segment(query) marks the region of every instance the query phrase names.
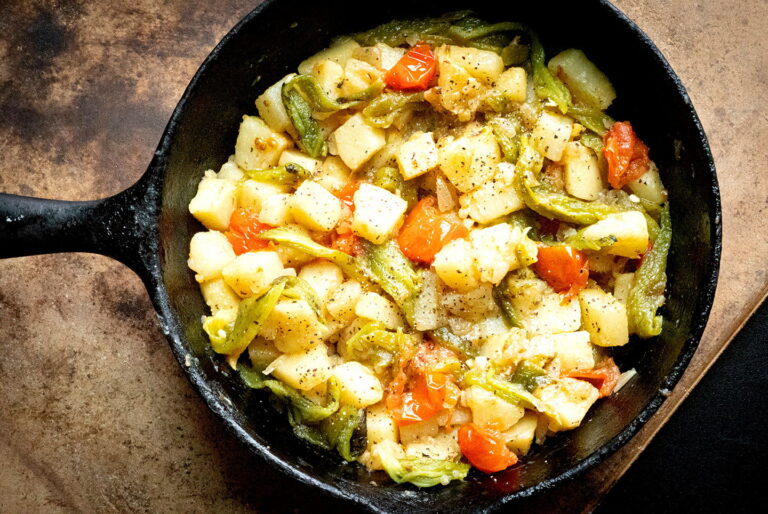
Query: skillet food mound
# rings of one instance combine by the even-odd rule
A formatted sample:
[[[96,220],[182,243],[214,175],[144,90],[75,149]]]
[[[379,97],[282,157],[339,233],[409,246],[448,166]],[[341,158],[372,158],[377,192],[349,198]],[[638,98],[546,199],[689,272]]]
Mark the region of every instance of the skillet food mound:
[[[298,437],[373,470],[384,470],[395,482],[427,487],[465,478],[471,466],[489,474],[511,467],[550,435],[579,426],[592,405],[630,380],[635,370],[619,371],[609,348],[627,344],[632,333],[644,339],[660,334],[671,229],[666,192],[647,148],[627,121],[615,121],[605,112],[617,95],[609,80],[579,49],[568,49],[547,60],[537,34],[518,23],[488,24],[463,11],[434,19],[392,22],[339,40],[302,63],[255,100],[259,116],[243,115],[233,155],[218,171],[207,170],[188,209],[206,228],[191,239],[189,262],[212,314],[202,320],[213,350],[224,357],[248,387],[270,390]]]

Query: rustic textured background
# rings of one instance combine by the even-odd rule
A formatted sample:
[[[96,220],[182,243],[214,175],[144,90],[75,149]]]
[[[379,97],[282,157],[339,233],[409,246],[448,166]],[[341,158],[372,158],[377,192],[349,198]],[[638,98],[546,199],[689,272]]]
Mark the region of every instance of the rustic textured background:
[[[0,463],[0,512],[316,511],[336,504],[282,477],[246,452],[222,429],[186,381],[168,349],[140,280],[124,267],[99,255],[69,254],[0,261]],[[258,2],[185,0],[155,1],[3,0],[0,25],[0,191],[68,200],[97,198],[113,194],[132,184],[143,172],[171,112],[191,76],[218,39]],[[698,379],[765,293],[768,281],[763,264],[768,254],[765,218],[768,205],[768,171],[763,149],[768,148],[768,41],[763,33],[768,7],[766,0],[655,1],[624,0],[615,2],[654,39],[688,87],[712,143],[724,198],[724,253],[717,301],[701,347],[685,376],[658,416],[624,449],[580,480],[528,505],[536,509],[588,510],[620,475]]]

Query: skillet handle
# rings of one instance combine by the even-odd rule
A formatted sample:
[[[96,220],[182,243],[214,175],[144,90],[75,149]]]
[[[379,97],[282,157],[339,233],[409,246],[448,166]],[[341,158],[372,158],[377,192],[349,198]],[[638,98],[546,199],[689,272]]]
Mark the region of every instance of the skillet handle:
[[[132,187],[114,196],[99,200],[79,202],[44,199],[0,193],[0,258],[7,258],[50,253],[81,252],[102,254],[120,260],[143,277],[149,263],[148,252],[156,251],[156,233],[158,206],[156,188],[149,187],[147,180],[142,179]]]

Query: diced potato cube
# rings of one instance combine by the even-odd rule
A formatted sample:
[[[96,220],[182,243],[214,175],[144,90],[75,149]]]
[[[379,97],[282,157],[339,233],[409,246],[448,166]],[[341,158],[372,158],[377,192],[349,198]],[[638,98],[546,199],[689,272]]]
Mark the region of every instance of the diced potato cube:
[[[272,251],[260,251],[258,252],[248,252],[238,256],[221,271],[224,280],[240,297],[258,296],[267,291],[273,280],[282,275],[284,270],[278,254]]]
[[[251,211],[260,213],[267,200],[272,197],[287,192],[287,186],[276,184],[254,181],[256,180],[246,180],[239,184],[237,191],[237,204],[238,208],[246,209]]]
[[[294,300],[284,299],[277,304],[270,315],[262,331],[262,335],[268,339],[274,340],[275,345],[280,352],[291,353],[303,351],[322,342],[328,333],[328,329],[319,321],[310,305],[304,300]]]
[[[634,284],[635,273],[621,273],[614,276],[614,286],[613,295],[617,300],[626,305],[629,296],[629,292]]]
[[[480,321],[469,321],[462,318],[452,317],[447,317],[448,325],[454,333],[470,341],[478,341],[484,339],[493,335],[502,333],[508,330],[506,323],[500,313],[486,317]]]
[[[324,59],[315,63],[312,69],[312,73],[317,79],[318,83],[327,96],[332,99],[338,98],[342,93],[341,86],[344,79],[344,70],[342,66],[335,62],[327,59]]]
[[[388,441],[397,442],[399,437],[397,425],[391,415],[383,404],[378,404],[367,407],[366,416],[366,422],[368,446],[384,441]]]
[[[381,81],[383,77],[382,72],[375,67],[363,61],[351,57],[346,63],[344,69],[344,78],[341,90],[343,96],[348,97],[361,93],[376,83]]]
[[[465,122],[471,120],[481,103],[486,88],[464,68],[447,59],[438,57],[438,87],[427,91],[424,98],[437,107],[441,107],[456,115],[459,121]],[[429,93],[435,95],[430,99]]]
[[[329,231],[337,225],[341,216],[341,205],[340,200],[322,186],[314,181],[307,180],[300,185],[294,194],[291,201],[291,214],[296,221],[311,230],[322,231]]]
[[[287,75],[282,79],[271,86],[261,95],[257,98],[255,103],[261,118],[276,132],[288,132],[293,130],[293,126],[284,106],[282,99],[282,86],[296,75],[292,73]]]
[[[565,189],[568,193],[578,198],[591,201],[597,199],[599,195],[605,188],[602,174],[597,157],[594,151],[578,142],[568,142],[562,157],[564,168]]]
[[[352,226],[353,232],[376,244],[384,243],[400,225],[407,207],[407,202],[397,195],[379,187],[363,182],[354,194],[354,202],[356,207],[353,215]]]
[[[302,352],[293,353],[281,355],[265,369],[265,373],[270,374],[290,386],[303,391],[312,389],[325,381],[330,377],[332,366],[325,344],[317,344]]]
[[[504,65],[501,57],[494,52],[468,47],[450,45],[440,46],[437,51],[438,55],[438,59],[442,65],[444,61],[448,61],[465,69],[471,76],[487,86],[492,85],[500,76],[504,70]]]
[[[363,408],[378,403],[383,397],[383,388],[380,381],[369,368],[358,362],[354,361],[349,361],[336,366],[332,372],[332,376],[336,378],[340,389],[340,401],[345,404],[359,408]]]
[[[237,308],[240,302],[240,298],[221,278],[203,282],[200,286],[203,297],[214,315],[219,311]]]
[[[587,227],[582,234],[585,239],[596,241],[611,237],[615,239],[614,243],[603,249],[607,253],[635,259],[639,257],[648,250],[649,237],[647,223],[644,215],[638,211],[630,211],[607,215],[601,220]]]
[[[386,440],[381,442],[373,444],[369,444],[365,452],[360,456],[359,461],[369,469],[374,470],[384,470],[381,460],[383,455],[387,455],[398,459],[405,458],[405,453],[403,447],[394,441]]]
[[[263,202],[259,217],[259,222],[277,227],[287,224],[292,223],[293,219],[291,208],[292,202],[292,195],[281,193],[266,198]]]
[[[459,197],[459,201],[462,211],[478,223],[485,224],[512,212],[522,209],[525,205],[522,198],[513,183],[515,170],[513,165],[501,162],[498,166],[499,171],[494,177],[476,189]]]
[[[358,113],[351,117],[333,132],[331,138],[336,148],[338,155],[351,170],[356,171],[376,153],[386,145],[385,131],[367,124],[362,114]]]
[[[326,309],[331,317],[344,323],[350,322],[355,316],[355,307],[362,293],[362,287],[359,282],[352,280],[348,280],[340,285],[332,291],[326,303]]]
[[[568,430],[578,427],[589,409],[598,398],[599,394],[598,390],[588,382],[571,378],[562,378],[543,387],[538,388],[534,393],[541,401],[545,415],[549,421],[549,429],[555,431]]]
[[[525,410],[522,406],[508,402],[500,398],[491,392],[479,386],[470,386],[463,394],[464,396],[463,401],[472,410],[473,423],[482,427],[492,427],[497,430],[504,431],[510,428],[523,417]]]
[[[306,281],[315,291],[320,301],[324,304],[330,295],[330,293],[341,285],[344,278],[343,273],[339,267],[331,262],[323,260],[317,260],[317,261],[309,263],[302,267],[298,277]]]
[[[615,269],[617,268],[617,261],[619,262],[618,266],[623,268],[624,266],[625,259],[608,253],[604,251],[594,251],[589,256],[588,265],[590,272],[604,273],[613,274]]]
[[[329,156],[323,162],[319,170],[312,179],[330,191],[334,192],[343,189],[350,179],[351,171],[338,156]]]
[[[381,295],[374,292],[366,292],[361,295],[355,307],[355,314],[359,317],[380,322],[387,328],[392,329],[403,327],[404,323],[399,310],[393,303]]]
[[[397,160],[401,174],[407,180],[414,178],[434,169],[438,164],[438,157],[437,148],[431,132],[419,132],[417,131],[404,143],[399,148],[397,154]]]
[[[510,298],[521,316],[529,315],[538,308],[540,298],[546,294],[553,293],[553,290],[542,280],[531,271],[529,272],[521,272],[511,275],[507,281]]]
[[[461,291],[468,291],[478,286],[479,282],[479,273],[476,267],[471,245],[469,241],[462,239],[457,239],[447,244],[436,254],[433,262],[433,266],[438,277],[449,287]]]
[[[394,48],[388,45],[382,43],[378,43],[373,46],[357,48],[353,53],[353,57],[362,61],[366,62],[382,71],[388,71],[400,60],[405,53],[405,49],[401,48]]]
[[[573,119],[567,116],[547,111],[543,111],[539,117],[536,125],[533,130],[531,137],[532,143],[536,149],[546,157],[554,161],[560,161],[566,146],[570,139],[573,126]]]
[[[458,316],[470,320],[478,321],[486,317],[490,314],[496,311],[496,304],[492,295],[492,286],[487,283],[483,283],[476,288],[466,292],[460,293],[456,292],[443,294],[443,304],[451,315]]]
[[[190,242],[190,252],[188,262],[188,267],[197,273],[195,277],[198,282],[203,282],[219,278],[223,269],[236,259],[236,255],[228,239],[223,233],[215,231],[209,231],[195,233]]]
[[[413,442],[436,436],[439,431],[439,425],[436,416],[428,420],[405,425],[399,427],[400,439],[402,444],[406,445]]]
[[[232,159],[223,164],[217,174],[217,178],[221,180],[229,180],[233,182],[237,182],[241,180],[244,176],[243,172]]]
[[[554,57],[549,61],[548,66],[551,72],[565,83],[576,99],[587,104],[603,110],[609,106],[616,97],[616,93],[609,79],[595,64],[591,62],[581,50],[573,49],[567,49]]]
[[[500,93],[509,100],[515,102],[525,102],[527,95],[527,76],[524,68],[516,67],[510,67],[501,74],[496,81],[496,85],[494,89]]]
[[[282,134],[274,131],[259,117],[245,115],[240,126],[235,148],[235,163],[244,170],[263,169],[271,167],[276,164],[281,153],[292,145],[291,140]]]
[[[497,330],[492,330],[488,334],[484,326],[486,326],[489,320],[495,320],[495,316],[479,322],[470,321],[459,317],[447,316],[447,326],[452,332],[468,341],[479,341],[494,334],[502,333],[505,329]],[[506,328],[503,320],[501,320],[502,325]]]
[[[507,334],[502,334],[503,346],[501,356],[495,355],[495,360],[502,365],[517,364],[524,360],[526,360],[538,365],[543,366],[555,355],[555,347],[552,334],[534,335],[527,339],[525,330],[521,329],[513,329]],[[493,336],[494,339],[500,336]]]
[[[315,113],[314,116],[317,121],[318,127],[322,136],[328,141],[329,155],[337,156],[338,152],[335,146],[335,141],[330,137],[332,134],[337,129],[352,116],[349,111],[338,111],[334,113]]]
[[[499,283],[508,271],[529,265],[536,261],[537,248],[534,242],[528,238],[520,227],[513,227],[507,223],[501,223],[482,229],[473,230],[470,235],[476,267],[480,275],[481,280],[495,284]]]
[[[350,38],[343,38],[336,41],[334,45],[321,51],[305,60],[297,67],[300,74],[310,74],[316,62],[324,60],[330,60],[342,66],[346,63],[346,62],[356,51],[360,46],[357,42]]]
[[[484,127],[478,134],[466,135],[456,139],[450,136],[441,139],[438,148],[438,157],[441,170],[460,192],[466,193],[478,187],[490,179],[496,174],[497,166],[501,160],[501,153],[497,142],[490,128]]]
[[[482,345],[479,350],[479,355],[488,359],[493,364],[503,365],[503,352],[506,345],[508,334],[495,334],[492,335],[482,342]],[[516,332],[518,329],[514,329]]]
[[[547,287],[543,293],[538,289],[519,284],[513,285],[510,281],[511,302],[521,318],[521,322],[528,332],[532,334],[547,334],[578,331],[581,325],[581,311],[578,301],[572,299],[565,302],[563,296],[552,291]]]
[[[553,346],[563,372],[580,369],[592,369],[595,365],[595,358],[592,344],[590,342],[590,333],[586,331],[579,331],[570,333],[553,334],[548,336],[553,342]]]
[[[502,433],[508,448],[518,455],[526,455],[529,451],[533,441],[538,423],[538,415],[532,412],[527,412],[519,421],[508,430]]]
[[[436,329],[444,325],[444,319],[445,315],[441,300],[440,284],[437,274],[431,270],[424,270],[421,274],[421,288],[414,302],[413,313],[412,326],[417,330],[423,331]]]
[[[608,293],[596,288],[582,290],[579,296],[584,328],[590,333],[592,344],[605,347],[616,346],[622,346],[628,342],[628,320],[626,306]]]
[[[320,169],[321,161],[313,158],[297,150],[289,149],[282,153],[278,161],[278,165],[282,166],[288,164],[297,164],[300,166],[313,173]]]
[[[407,444],[405,448],[406,456],[420,458],[424,457],[439,460],[456,460],[461,454],[457,438],[455,432],[440,432],[435,435],[418,439]]]
[[[235,199],[236,185],[231,181],[218,179],[213,171],[209,170],[199,183],[196,195],[189,203],[189,212],[208,229],[224,231],[228,228],[231,216],[235,209],[236,203]]]
[[[662,183],[657,166],[653,163],[651,163],[649,170],[637,179],[626,184],[632,192],[639,197],[657,204],[663,204],[667,199],[667,192]]]

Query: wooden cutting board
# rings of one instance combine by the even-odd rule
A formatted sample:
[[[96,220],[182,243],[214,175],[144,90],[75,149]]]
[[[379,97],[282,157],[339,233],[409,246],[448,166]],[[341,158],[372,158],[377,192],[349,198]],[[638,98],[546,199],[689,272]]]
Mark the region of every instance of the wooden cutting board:
[[[186,381],[168,349],[140,280],[127,269],[106,258],[81,253],[0,261],[0,413],[0,512],[316,511],[321,507],[343,510],[332,501],[285,478],[249,454],[226,433]],[[143,172],[175,104],[195,70],[216,42],[258,2],[186,0],[155,1],[5,0],[0,25],[0,191],[70,200],[104,197],[130,186]],[[626,447],[578,480],[525,505],[535,511],[589,511],[616,481],[691,390],[767,292],[768,277],[763,263],[768,255],[768,168],[763,150],[768,147],[768,41],[763,34],[768,4],[760,0],[649,2],[623,0],[616,3],[653,38],[686,84],[709,136],[716,159],[723,198],[724,248],[719,287],[709,326],[688,371],[660,411]]]

